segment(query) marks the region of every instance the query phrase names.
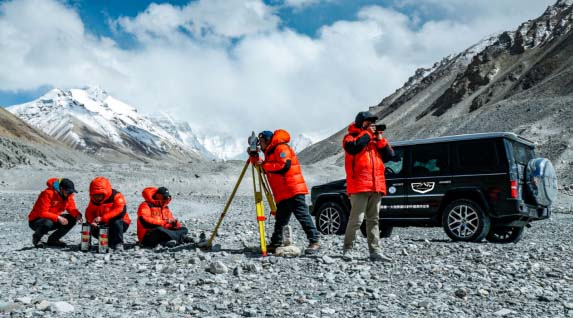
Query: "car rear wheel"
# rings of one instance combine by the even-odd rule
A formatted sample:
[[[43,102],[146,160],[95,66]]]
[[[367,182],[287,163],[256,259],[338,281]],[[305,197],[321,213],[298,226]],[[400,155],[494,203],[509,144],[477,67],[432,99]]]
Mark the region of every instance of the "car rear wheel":
[[[490,228],[490,219],[489,217],[478,204],[473,201],[464,199],[460,199],[449,204],[444,211],[442,217],[442,225],[447,235],[454,241],[475,242],[481,242],[489,232]]]
[[[339,204],[335,202],[327,202],[322,204],[317,212],[316,217],[316,224],[317,228],[321,233],[326,235],[339,234],[344,234],[346,229],[347,221],[347,214],[345,209]]]
[[[393,230],[393,226],[386,225],[382,224],[379,224],[380,239],[381,238],[386,238],[391,237]],[[366,221],[364,220],[360,226],[360,230],[363,236],[367,238],[366,225]]]
[[[492,227],[486,238],[488,242],[502,244],[515,243],[519,242],[522,238],[524,233],[524,227]]]

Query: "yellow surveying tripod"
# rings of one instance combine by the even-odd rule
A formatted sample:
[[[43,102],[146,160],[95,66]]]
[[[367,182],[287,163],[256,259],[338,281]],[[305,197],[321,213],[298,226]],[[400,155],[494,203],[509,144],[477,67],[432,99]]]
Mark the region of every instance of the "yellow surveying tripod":
[[[213,241],[224,218],[247,170],[248,167],[251,166],[257,220],[259,227],[261,252],[263,256],[267,255],[266,237],[264,223],[266,219],[264,211],[263,195],[262,192],[264,191],[272,215],[275,215],[277,210],[275,202],[271,192],[267,177],[260,165],[253,163],[253,161],[258,160],[258,139],[252,131],[252,135],[249,138],[249,156],[241,172],[238,180],[229,198],[209,239],[206,244],[206,248],[211,249]]]

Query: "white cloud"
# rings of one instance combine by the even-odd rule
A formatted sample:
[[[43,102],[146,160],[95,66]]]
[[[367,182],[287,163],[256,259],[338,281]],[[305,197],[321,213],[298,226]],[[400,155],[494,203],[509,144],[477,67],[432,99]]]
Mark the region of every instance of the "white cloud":
[[[471,12],[453,0],[440,1],[445,18],[420,24],[416,17],[424,12],[408,16],[393,10],[377,6],[364,7],[353,21],[340,21],[322,27],[314,38],[298,33],[283,26],[274,8],[266,5],[260,0],[200,0],[181,7],[164,4],[153,4],[135,17],[124,17],[114,21],[115,32],[132,34],[139,43],[135,48],[125,49],[118,47],[111,39],[96,37],[84,29],[83,23],[75,10],[53,0],[19,0],[0,4],[0,87],[6,90],[33,89],[42,85],[69,87],[99,84],[115,96],[135,106],[145,113],[166,110],[191,123],[192,127],[214,134],[229,133],[243,139],[253,130],[284,128],[296,135],[300,133],[323,134],[342,127],[352,120],[356,113],[376,103],[402,85],[417,67],[429,66],[444,56],[464,49],[490,33],[501,28],[513,29],[520,21],[539,15],[543,10],[525,8],[510,14],[510,22],[503,20],[504,13],[496,14],[494,9]],[[501,12],[511,9],[510,3],[516,6],[526,0],[496,1],[488,1],[493,8],[499,5]],[[440,5],[434,0],[421,0],[420,10]],[[454,17],[459,10],[462,14],[472,16],[465,20]],[[463,0],[470,8],[473,1]]]
[[[299,9],[313,5],[315,5],[321,2],[329,2],[334,0],[285,0],[284,2],[284,6],[292,7],[294,8]]]

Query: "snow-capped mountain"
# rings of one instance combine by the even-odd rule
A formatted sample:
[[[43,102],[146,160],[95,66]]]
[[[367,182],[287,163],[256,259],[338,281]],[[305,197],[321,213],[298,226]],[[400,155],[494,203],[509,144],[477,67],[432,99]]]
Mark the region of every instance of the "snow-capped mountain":
[[[184,160],[201,157],[200,150],[185,144],[181,136],[177,137],[147,117],[137,112],[135,108],[109,95],[102,89],[97,86],[83,89],[72,89],[68,90],[54,89],[38,99],[28,103],[8,107],[8,110],[34,127],[76,149],[102,156],[112,158],[120,158],[124,157],[142,159],[160,159],[169,158]]]
[[[297,153],[310,146],[315,142],[308,136],[304,134],[298,134],[296,137],[292,138],[290,144],[291,146],[295,151]]]
[[[200,144],[218,159],[225,160],[241,160],[246,159],[246,150],[248,146],[246,135],[244,139],[238,139],[234,136],[225,133],[214,135],[212,134],[198,133],[197,138]]]
[[[174,119],[172,115],[162,112],[154,113],[148,116],[148,117],[153,123],[162,128],[172,136],[179,142],[200,153],[205,159],[217,159],[219,158],[209,151],[199,140],[196,133],[192,129],[189,123],[187,122]]]

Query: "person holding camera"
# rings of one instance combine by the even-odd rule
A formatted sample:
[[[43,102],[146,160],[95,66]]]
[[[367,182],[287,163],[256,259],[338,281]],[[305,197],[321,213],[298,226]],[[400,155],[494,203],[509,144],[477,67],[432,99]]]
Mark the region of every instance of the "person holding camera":
[[[345,166],[347,185],[347,192],[350,198],[351,210],[345,234],[343,249],[343,258],[347,260],[351,259],[350,254],[356,238],[356,233],[363,221],[365,214],[368,245],[371,261],[391,261],[391,259],[380,252],[379,213],[381,197],[386,194],[383,157],[387,152],[393,152],[388,142],[383,136],[382,130],[377,130],[375,124],[378,118],[369,112],[359,112],[354,121],[348,128],[348,132],[343,139],[343,146],[345,153]]]
[[[156,187],[148,187],[143,190],[142,195],[145,201],[141,203],[138,209],[137,230],[138,239],[141,245],[148,247],[153,247],[160,245],[170,247],[174,247],[179,244],[192,241],[187,237],[188,229],[182,226],[181,222],[174,217],[168,206],[172,199],[168,189],[164,187],[154,188]]]
[[[44,235],[51,231],[55,231],[47,238],[47,246],[65,247],[66,243],[59,240],[72,229],[76,222],[82,220],[82,216],[76,206],[73,193],[77,193],[73,182],[66,178],[52,178],[47,181],[47,188],[41,192],[33,208],[28,217],[30,228],[35,231],[32,240],[34,247],[43,247],[44,243],[41,240]],[[69,214],[62,214],[65,210]]]
[[[305,251],[306,254],[316,254],[320,248],[319,237],[319,233],[309,213],[308,207],[305,200],[305,196],[308,191],[299,162],[294,150],[289,146],[290,136],[287,131],[280,129],[274,132],[268,131],[263,131],[258,136],[261,148],[264,154],[265,160],[256,162],[261,165],[266,174],[277,205],[277,210],[274,231],[271,238],[271,241],[267,248],[268,252],[274,253],[277,247],[281,246],[283,242],[283,228],[288,224],[292,213],[297,218],[306,234],[309,244]]]

